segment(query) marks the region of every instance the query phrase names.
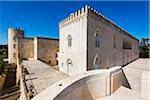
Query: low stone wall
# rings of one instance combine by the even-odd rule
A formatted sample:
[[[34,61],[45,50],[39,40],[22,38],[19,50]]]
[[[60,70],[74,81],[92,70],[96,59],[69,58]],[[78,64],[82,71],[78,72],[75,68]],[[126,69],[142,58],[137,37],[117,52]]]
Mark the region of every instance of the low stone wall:
[[[24,74],[22,69],[22,65],[18,62],[20,62],[18,58],[17,62],[17,66],[16,79],[16,84],[19,84],[20,86],[20,93],[19,100],[28,100],[28,96],[25,84],[24,80],[25,82],[24,78],[25,79],[23,74]]]
[[[145,71],[142,73],[141,84],[141,93],[142,97],[149,100],[150,98],[150,72],[149,71]]]
[[[123,79],[124,75],[122,71],[121,67],[116,66],[116,67],[111,68],[109,69],[105,69],[89,71],[83,74],[79,74],[75,76],[70,77],[59,82],[54,84],[43,91],[33,98],[33,100],[41,100],[39,99],[46,100],[54,100],[52,99],[59,100],[91,100],[96,99],[102,97],[108,96],[111,94],[121,86],[122,86],[123,82]]]

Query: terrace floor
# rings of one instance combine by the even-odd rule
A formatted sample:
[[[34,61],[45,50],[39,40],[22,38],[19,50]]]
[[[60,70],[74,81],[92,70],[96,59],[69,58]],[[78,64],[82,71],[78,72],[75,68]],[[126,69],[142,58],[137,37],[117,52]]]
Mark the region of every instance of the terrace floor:
[[[150,71],[150,59],[138,58],[140,59],[138,59],[135,61],[127,65],[123,68],[123,70],[128,81],[132,90],[136,92],[141,93],[141,87],[142,73],[147,72],[145,71]]]
[[[26,82],[27,86],[28,89],[32,87],[33,87],[34,95],[34,96],[38,94],[38,93],[42,91],[54,83],[63,79],[67,77],[68,76],[58,71],[50,66],[46,64],[41,61],[33,59],[29,59],[31,60],[23,60],[22,63],[23,66],[26,70],[28,74],[25,77]]]

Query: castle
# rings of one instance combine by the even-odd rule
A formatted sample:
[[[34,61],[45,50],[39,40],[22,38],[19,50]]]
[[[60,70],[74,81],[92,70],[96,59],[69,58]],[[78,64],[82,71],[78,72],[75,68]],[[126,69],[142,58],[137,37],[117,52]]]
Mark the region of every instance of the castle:
[[[57,39],[46,38],[40,37],[36,37],[32,38],[24,37],[24,30],[22,29],[18,29],[10,28],[8,29],[8,33],[9,63],[16,63],[17,58],[23,59],[32,58],[41,60],[51,65],[57,65],[57,59],[58,61],[59,71],[63,72],[70,76],[78,73],[82,73],[88,71],[88,70],[101,69],[106,69],[115,66],[123,66],[131,62],[139,57],[138,46],[140,41],[110,20],[101,14],[99,12],[88,6],[86,6],[81,9],[73,13],[72,13],[66,18],[59,23],[59,29],[60,35],[59,40]],[[57,56],[58,53],[58,58]]]
[[[21,28],[18,29],[14,28],[9,28],[8,33],[9,63],[19,63],[18,58],[21,60],[30,58],[37,59],[33,65],[30,63],[26,65],[22,63],[17,64],[17,84],[20,83],[20,98],[24,99],[25,98],[30,97],[32,98],[34,90],[30,89],[30,82],[26,82],[27,79],[25,73],[23,72],[25,68],[30,72],[31,71],[27,69],[32,69],[31,74],[28,75],[32,75],[37,77],[29,78],[33,85],[33,88],[42,86],[43,90],[33,98],[33,100],[41,99],[50,100],[57,99],[66,100],[75,99],[81,100],[88,99],[92,100],[99,99],[113,99],[125,99],[123,98],[130,99],[132,96],[134,99],[149,98],[149,85],[148,83],[150,79],[147,77],[150,73],[149,72],[149,59],[139,59],[139,53],[138,49],[139,45],[139,40],[99,12],[88,6],[86,6],[71,14],[59,23],[59,40],[50,38],[42,37],[36,37],[30,38],[24,36],[24,30]],[[44,63],[41,65],[36,63],[43,61],[53,66],[58,64],[59,72],[51,68]],[[60,76],[65,73],[66,75],[62,80],[58,79],[58,81],[53,83],[52,81]],[[47,83],[52,83],[49,87],[48,84],[43,84],[40,82]],[[47,68],[51,69],[54,71],[47,70]],[[34,61],[30,60],[25,63]],[[33,66],[38,64],[38,67]],[[40,72],[41,69],[46,69]],[[38,73],[34,70],[37,69]],[[46,67],[44,68],[44,64]],[[34,73],[33,75],[32,70]],[[51,79],[48,81],[46,80]],[[50,76],[53,75],[53,77]]]
[[[127,32],[110,20],[97,11],[92,8],[88,6],[86,6],[81,9],[73,13],[72,13],[66,18],[59,23],[59,29],[60,33],[59,42],[59,53],[58,57],[59,65],[59,70],[69,75],[71,75],[84,72],[89,70],[100,69],[104,69],[116,66],[123,66],[138,58],[139,54],[138,50],[139,40]]]
[[[58,39],[49,38],[43,37],[35,37],[31,38],[27,37],[24,36],[24,30],[22,28],[16,29],[18,28],[9,28],[8,31],[8,53],[9,63],[13,63],[16,64],[17,62],[17,58],[19,58],[21,60],[31,58],[38,59],[51,65],[57,65],[58,62],[56,58],[57,57],[58,45],[58,41],[59,43]]]

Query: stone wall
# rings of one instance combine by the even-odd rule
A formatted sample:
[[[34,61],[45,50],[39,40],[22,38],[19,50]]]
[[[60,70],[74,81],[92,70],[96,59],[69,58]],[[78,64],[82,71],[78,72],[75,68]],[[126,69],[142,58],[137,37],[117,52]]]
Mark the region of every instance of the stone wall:
[[[110,20],[92,8],[88,6],[86,6],[82,8],[73,13],[72,13],[66,18],[59,23],[60,35],[60,47],[58,60],[59,60],[59,70],[69,75],[71,75],[67,73],[75,74],[84,72],[88,70],[108,68],[115,66],[122,66],[138,58],[138,46],[139,40],[127,32]],[[98,48],[95,47],[95,39],[96,31],[99,31],[100,41],[100,47]],[[72,46],[68,48],[68,41],[67,36],[71,34],[72,40]],[[123,49],[124,46],[123,43],[126,42],[129,49]],[[95,62],[98,61],[99,63],[98,68],[95,68]],[[71,65],[72,66],[68,65],[67,64],[68,59],[70,61]],[[114,39],[116,44],[114,48],[114,46]]]
[[[97,56],[98,56],[100,61],[99,66],[100,64],[99,68],[109,68],[117,65],[118,66],[122,66],[138,58],[138,45],[139,41],[128,33],[118,28],[118,26],[116,26],[106,19],[96,14],[95,13],[94,11],[90,10],[89,9],[88,18],[88,23],[87,27],[88,31],[88,41],[87,45],[88,49],[88,61],[87,59],[88,66],[88,70],[95,69],[94,62]],[[100,37],[100,46],[98,49],[95,45],[95,37],[97,30]],[[124,41],[129,43],[131,45],[131,49],[123,49],[123,43]],[[114,44],[115,42],[115,46],[114,48]]]
[[[34,56],[34,39],[33,38],[29,38],[23,37],[25,38],[20,38],[18,39],[18,43],[19,47],[18,45],[19,49],[18,47],[19,54],[19,57],[22,59],[33,58]]]
[[[149,100],[150,98],[150,72],[148,71],[144,71],[143,73],[142,71],[141,80],[141,94],[144,98]]]
[[[38,51],[34,51],[35,57],[34,58],[38,59],[47,63],[51,65],[57,65],[57,62],[58,64],[56,57],[57,59],[57,52],[59,48],[58,47],[59,40],[58,39],[54,39],[41,37],[36,37],[35,40],[34,44],[38,43],[37,44],[36,46],[35,44],[35,49]]]
[[[87,40],[87,20],[86,13],[79,14],[81,13],[79,12],[78,11],[78,16],[73,16],[75,17],[69,20],[69,17],[68,20],[65,24],[60,24],[60,39],[59,44],[60,42],[59,49],[59,58],[58,56],[59,62],[59,69],[60,71],[65,73],[69,75],[71,75],[79,73],[84,72],[86,71],[87,61],[87,44],[86,46]],[[70,48],[68,45],[68,38],[69,34],[72,38],[72,44]],[[68,66],[68,63],[69,59],[72,66]],[[84,10],[81,11],[84,12]]]
[[[110,96],[112,94],[119,88],[123,85],[123,78],[125,77],[122,71],[119,67],[108,69],[107,72],[101,70],[101,73],[94,74],[92,75],[88,75],[81,79],[77,80],[73,83],[67,87],[55,97],[55,100],[73,100],[95,100],[103,97]]]
[[[49,99],[50,100],[87,100],[94,100],[99,99],[104,97],[109,96],[113,93],[119,88],[122,86],[124,81],[123,80],[125,77],[122,71],[121,67],[117,66],[109,69],[95,70],[90,71],[80,74],[76,75],[60,81],[54,84],[43,91],[34,97],[33,100],[43,99],[45,100]]]

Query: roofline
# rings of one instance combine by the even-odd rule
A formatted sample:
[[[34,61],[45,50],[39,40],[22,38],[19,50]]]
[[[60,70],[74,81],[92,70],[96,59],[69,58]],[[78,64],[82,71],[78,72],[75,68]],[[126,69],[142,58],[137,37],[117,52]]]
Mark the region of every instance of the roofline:
[[[114,22],[105,16],[101,13],[98,14],[99,15],[105,20],[109,22],[113,25],[118,28],[122,31],[124,32],[131,37],[138,41],[140,40],[138,39],[134,36],[125,30],[120,26],[118,25]],[[94,10],[92,7],[88,6],[89,10],[90,10],[95,13],[96,13],[97,15],[98,11]]]
[[[46,39],[53,40],[60,40],[56,38],[51,38],[47,37],[35,36],[37,37],[33,37],[36,38]]]
[[[98,16],[99,16],[113,25],[117,28],[119,29],[126,34],[132,38],[138,41],[140,40],[138,39],[125,30],[114,22],[105,16],[101,13],[100,13],[92,8],[92,7],[85,5],[87,6],[85,6],[78,10],[70,14],[70,15],[59,22],[59,25],[61,25],[66,22],[76,17],[79,17],[81,14],[86,13],[86,10],[88,14],[89,12],[89,10],[94,13]]]

